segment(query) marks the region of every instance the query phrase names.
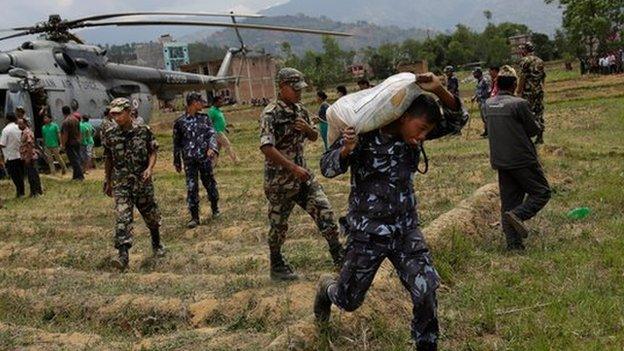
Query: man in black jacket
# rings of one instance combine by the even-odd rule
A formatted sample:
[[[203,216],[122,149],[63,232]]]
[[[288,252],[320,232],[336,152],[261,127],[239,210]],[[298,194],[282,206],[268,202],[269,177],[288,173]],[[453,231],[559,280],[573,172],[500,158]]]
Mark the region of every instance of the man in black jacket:
[[[491,98],[486,101],[484,109],[486,116],[489,134],[490,158],[492,167],[498,171],[502,215],[501,224],[506,237],[508,250],[524,250],[522,240],[528,236],[528,231],[523,222],[535,216],[549,201],[551,194],[551,190],[545,176],[534,145],[530,138],[539,134],[542,130],[535,120],[534,115],[527,100],[512,95],[517,83],[517,76],[515,70],[509,66],[502,66],[497,80],[499,95]]]

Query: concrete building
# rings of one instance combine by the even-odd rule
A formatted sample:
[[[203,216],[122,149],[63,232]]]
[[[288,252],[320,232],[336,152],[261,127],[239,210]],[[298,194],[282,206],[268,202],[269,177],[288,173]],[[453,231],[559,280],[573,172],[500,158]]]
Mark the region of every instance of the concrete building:
[[[141,66],[151,67],[155,68],[164,69],[165,68],[163,52],[163,47],[161,43],[157,42],[148,42],[150,43],[138,44],[135,46],[136,61],[134,64]]]
[[[267,54],[259,54],[249,53],[246,57],[238,56],[233,57],[227,76],[238,77],[238,83],[234,80],[220,89],[212,91],[207,91],[206,94],[210,96],[220,95],[226,97],[227,101],[243,104],[248,104],[257,103],[264,99],[269,101],[276,98],[276,85],[274,79],[277,70],[275,59]],[[216,75],[221,65],[221,60],[203,62],[180,66],[180,69],[185,72],[202,74],[207,75]]]

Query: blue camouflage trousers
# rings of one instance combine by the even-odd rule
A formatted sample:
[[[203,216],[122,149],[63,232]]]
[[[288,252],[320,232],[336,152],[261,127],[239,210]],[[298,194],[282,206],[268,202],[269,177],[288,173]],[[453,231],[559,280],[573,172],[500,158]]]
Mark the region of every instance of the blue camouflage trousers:
[[[153,182],[149,181],[145,183],[138,179],[134,179],[115,186],[113,190],[113,195],[115,200],[116,220],[115,235],[114,242],[115,248],[119,248],[123,245],[132,246],[133,240],[133,213],[135,205],[147,225],[150,230],[156,230],[160,227],[161,221],[161,215],[158,206],[155,201]]]
[[[217,205],[219,197],[216,180],[215,180],[213,172],[212,161],[206,158],[201,160],[184,160],[184,166],[186,178],[187,196],[187,202],[190,213],[199,213],[199,201],[200,203],[199,191],[198,176],[206,190],[213,209],[214,210]]]
[[[411,331],[412,337],[416,343],[436,343],[439,332],[437,313],[436,289],[439,285],[439,277],[433,266],[430,254],[419,228],[412,228],[394,236],[386,235],[378,235],[361,232],[350,232],[346,250],[345,261],[337,281],[328,288],[328,294],[333,304],[346,311],[353,311],[360,307],[380,265],[387,258],[391,261],[402,284],[410,294],[413,305],[413,319],[411,325]]]

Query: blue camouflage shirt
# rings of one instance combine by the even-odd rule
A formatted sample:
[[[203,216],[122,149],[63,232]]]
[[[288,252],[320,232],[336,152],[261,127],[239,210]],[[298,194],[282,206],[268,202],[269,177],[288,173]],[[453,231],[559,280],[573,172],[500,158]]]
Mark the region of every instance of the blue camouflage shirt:
[[[417,202],[413,187],[414,176],[420,159],[421,147],[412,147],[401,138],[384,134],[378,129],[373,131],[359,135],[357,146],[347,158],[342,159],[339,153],[345,141],[340,137],[321,157],[321,170],[324,177],[332,178],[344,173],[351,167],[351,192],[349,198],[349,207],[345,223],[348,231],[357,231],[377,235],[394,235],[412,229],[420,225],[416,208]],[[467,119],[464,112],[461,108],[460,111],[444,110],[444,121],[428,134],[427,139],[434,139],[461,130]]]
[[[482,79],[477,82],[476,88],[475,92],[476,100],[479,104],[479,105],[483,105],[490,96],[490,85],[488,80],[484,77],[482,77]]]
[[[192,160],[202,160],[207,159],[207,151],[212,150],[218,154],[218,148],[215,130],[208,115],[199,113],[193,116],[189,115],[186,112],[175,121],[173,129],[173,141],[174,165],[181,165],[181,160],[185,161]]]

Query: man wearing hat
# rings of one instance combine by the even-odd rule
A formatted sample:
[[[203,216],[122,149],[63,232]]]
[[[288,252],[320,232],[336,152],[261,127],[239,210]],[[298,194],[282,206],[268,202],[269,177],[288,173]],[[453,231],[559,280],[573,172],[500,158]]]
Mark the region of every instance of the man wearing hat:
[[[481,135],[481,137],[487,137],[488,133],[486,117],[483,111],[485,101],[489,98],[490,94],[490,87],[489,83],[484,76],[481,68],[480,67],[473,69],[473,76],[477,81],[475,93],[471,101],[477,102],[482,120],[484,124],[484,131]]]
[[[517,84],[517,76],[515,70],[506,64],[500,70],[497,80],[499,94],[486,101],[484,110],[487,117],[489,135],[490,159],[492,167],[498,171],[502,215],[501,224],[506,237],[507,250],[524,250],[523,238],[528,237],[528,231],[523,222],[533,217],[546,205],[550,198],[551,191],[538,158],[536,150],[531,138],[541,133],[541,128],[537,122],[528,101],[513,94]]]
[[[543,134],[545,126],[544,121],[544,84],[546,76],[543,60],[536,56],[534,46],[530,41],[520,46],[522,58],[519,65],[520,71],[517,87],[516,95],[528,101],[535,116],[537,122],[541,130],[537,135],[535,142],[537,144],[543,144]]]
[[[118,258],[112,262],[123,272],[128,266],[129,259],[128,252],[133,242],[132,232],[133,208],[136,206],[150,231],[152,247],[154,256],[163,256],[165,252],[160,242],[160,229],[161,215],[158,206],[155,201],[152,174],[157,158],[158,143],[148,126],[134,124],[131,115],[131,105],[129,100],[125,98],[116,98],[109,105],[111,115],[117,124],[113,127],[109,128],[105,131],[104,153],[105,157],[105,178],[104,191],[106,195],[114,197],[117,218],[116,223],[114,244],[118,251]]]
[[[447,90],[452,94],[455,96],[459,97],[459,81],[454,72],[454,67],[452,66],[446,66],[444,70],[445,75],[446,73],[447,79]]]
[[[219,197],[216,181],[213,174],[213,164],[219,152],[217,140],[217,133],[213,127],[209,116],[199,112],[204,109],[207,103],[199,93],[192,92],[187,95],[186,100],[187,105],[185,113],[175,121],[173,129],[173,149],[174,165],[177,172],[181,172],[183,166],[186,175],[187,201],[190,217],[187,227],[194,228],[200,224],[199,189],[198,176],[207,191],[212,210],[213,218],[219,216],[218,201]]]
[[[276,80],[279,88],[278,98],[264,109],[260,118],[260,148],[265,156],[264,188],[269,204],[269,212],[270,230],[268,240],[270,252],[270,269],[272,279],[291,280],[298,278],[290,265],[284,259],[281,252],[288,228],[288,218],[296,203],[314,219],[319,230],[327,241],[335,266],[340,267],[343,260],[343,248],[338,239],[338,231],[331,206],[321,186],[307,166],[304,157],[304,140],[316,141],[319,134],[312,125],[308,112],[300,102],[302,89],[307,86],[302,73],[292,68],[283,68],[277,74]]]

